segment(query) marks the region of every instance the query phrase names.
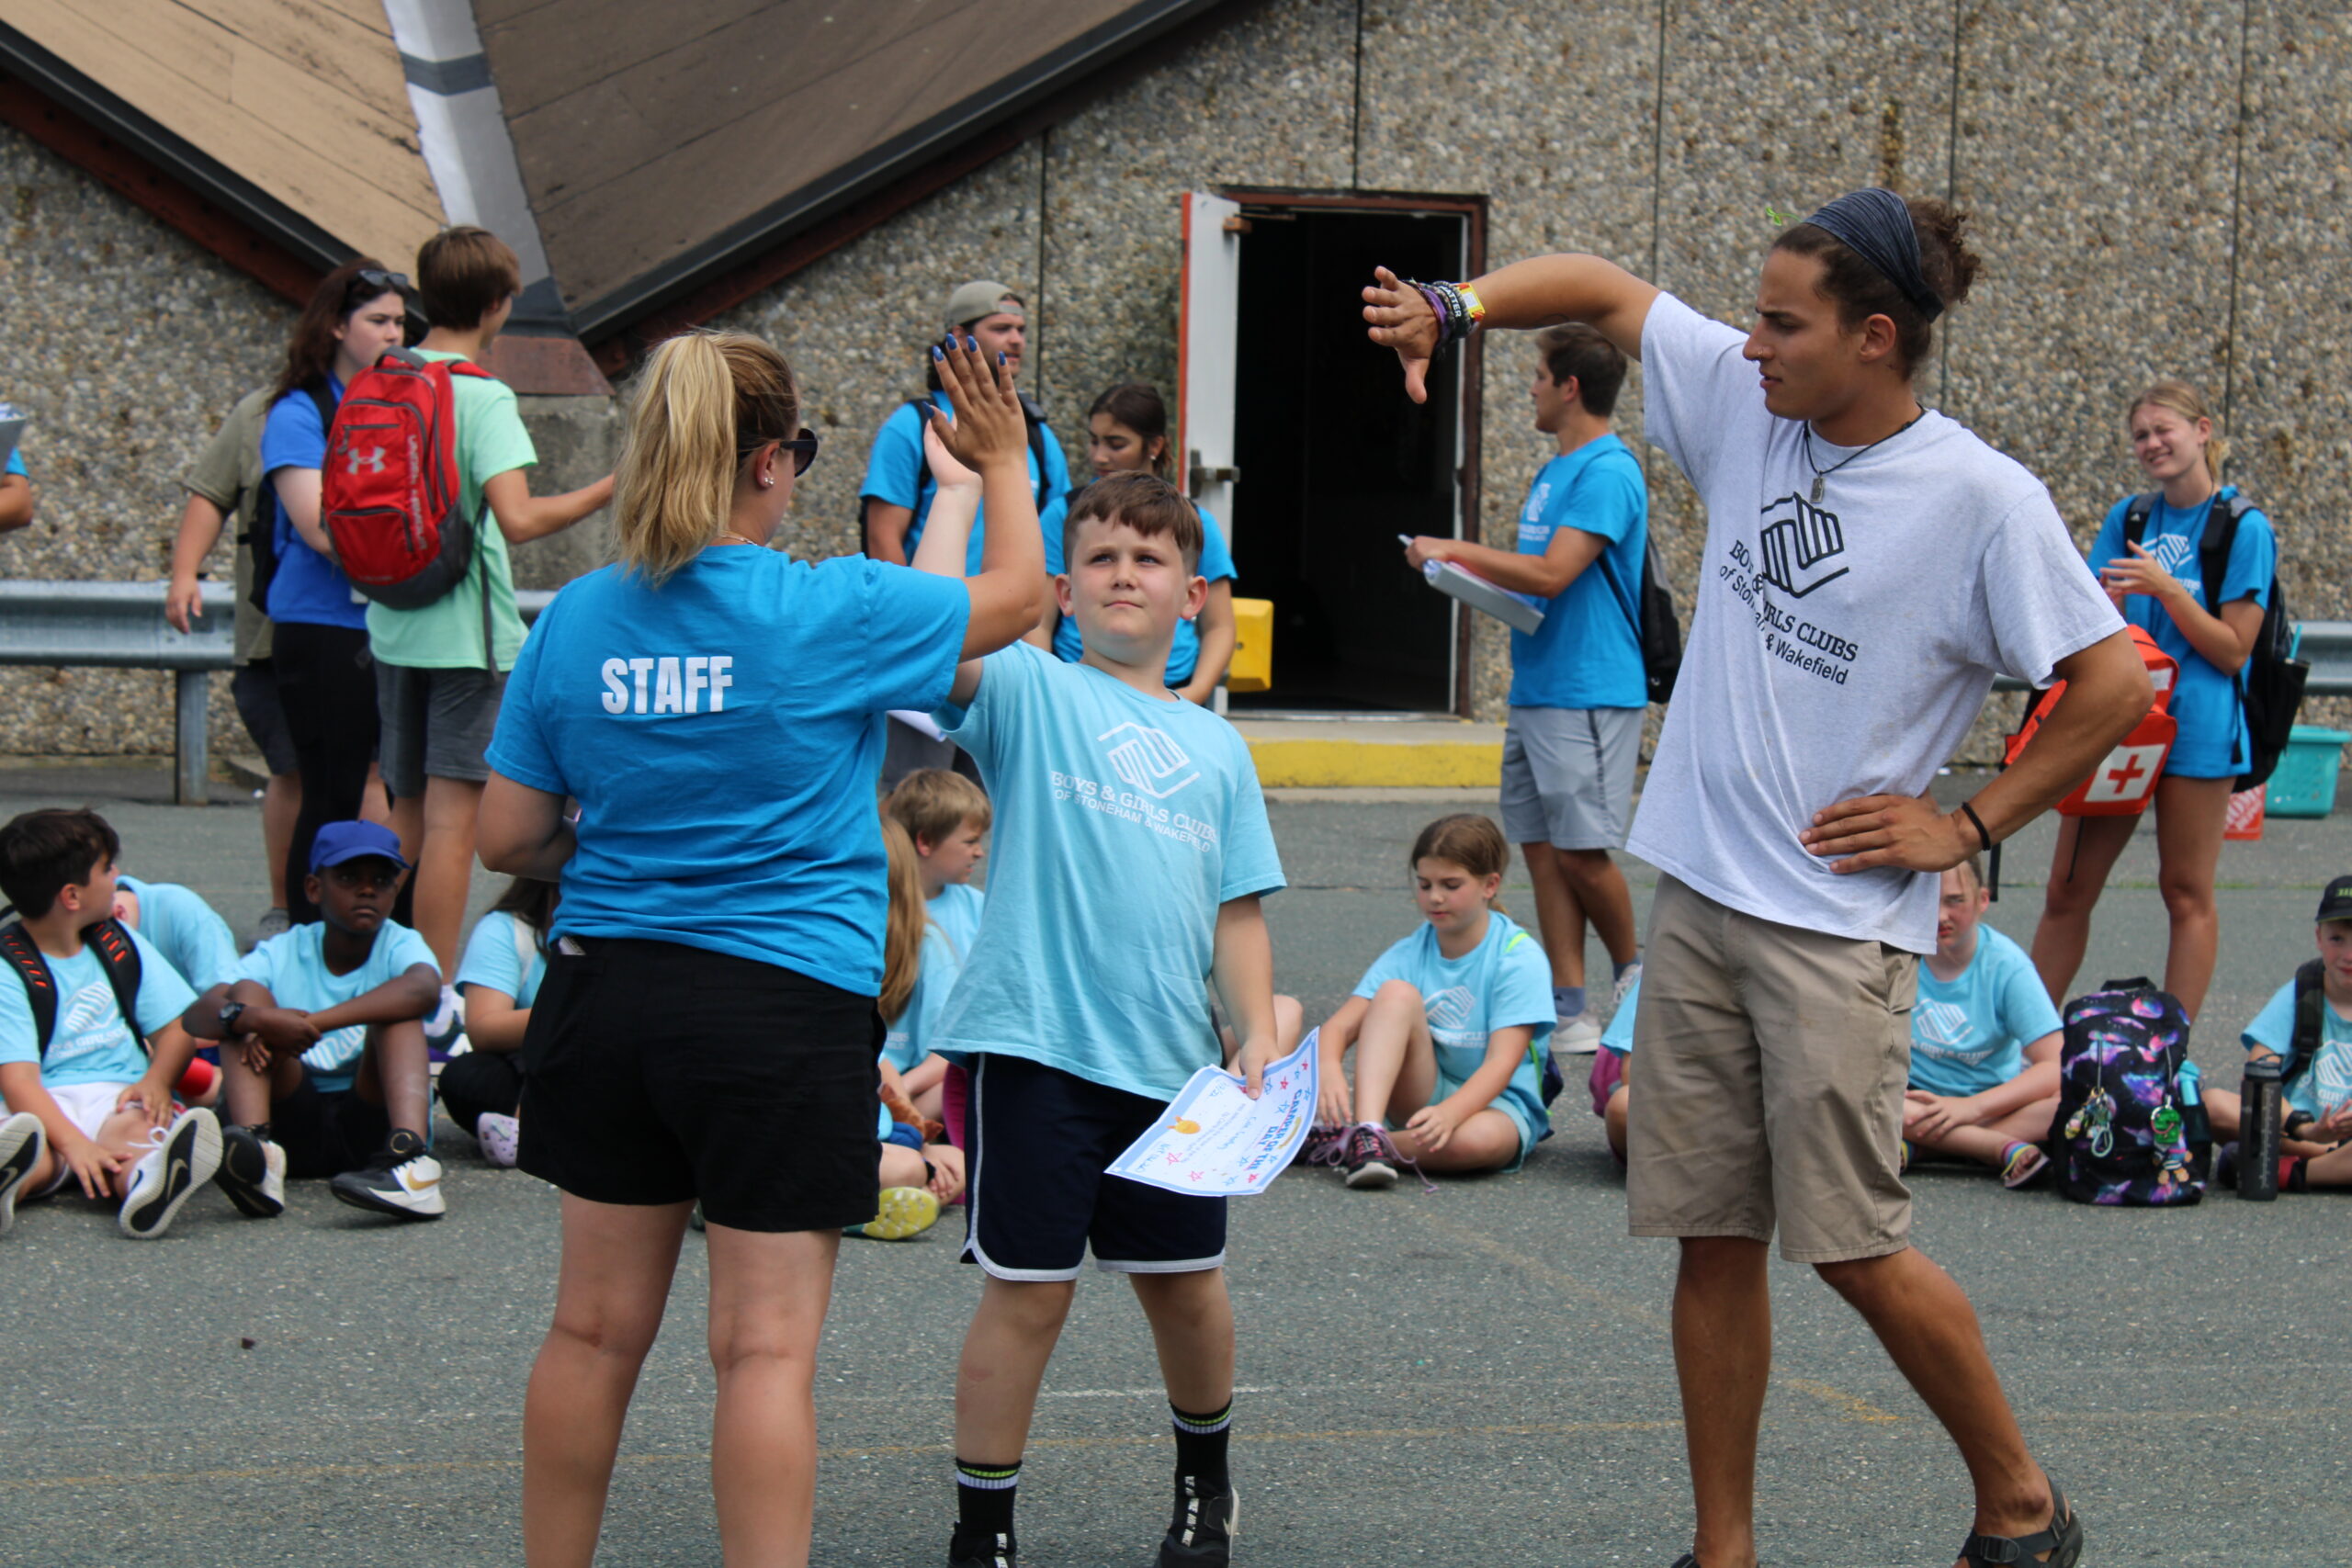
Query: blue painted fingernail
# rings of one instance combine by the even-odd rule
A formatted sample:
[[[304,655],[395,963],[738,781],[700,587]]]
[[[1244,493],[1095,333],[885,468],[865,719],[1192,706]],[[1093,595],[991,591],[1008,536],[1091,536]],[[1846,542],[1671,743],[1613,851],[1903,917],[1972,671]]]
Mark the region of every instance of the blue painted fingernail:
[[[943,348],[938,345],[933,345],[932,352],[935,360],[944,361],[944,353]]]
[[[968,350],[975,353],[978,352],[978,346],[976,338],[967,335],[966,344]]]
[[[1006,362],[1006,355],[1001,350],[997,355],[997,362],[1000,367],[1003,366]]]

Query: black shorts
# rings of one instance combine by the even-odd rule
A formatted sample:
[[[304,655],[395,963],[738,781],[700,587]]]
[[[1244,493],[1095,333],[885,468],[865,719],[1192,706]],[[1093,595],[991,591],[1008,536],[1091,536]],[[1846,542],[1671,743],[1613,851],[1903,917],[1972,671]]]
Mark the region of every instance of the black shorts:
[[[1091,1243],[1099,1269],[1127,1273],[1180,1273],[1219,1268],[1225,1260],[1226,1199],[1174,1192],[1106,1174],[1106,1166],[1161,1118],[1166,1104],[1090,1081],[1049,1066],[1004,1055],[986,1055],[970,1058],[970,1106],[967,1120],[968,1179],[964,1260],[978,1263],[995,1278],[1021,1281],[1069,1280],[1077,1278]]]
[[[292,1092],[275,1098],[271,1110],[271,1138],[287,1152],[287,1176],[291,1179],[323,1179],[368,1167],[390,1135],[390,1126],[386,1107],[367,1102],[350,1089],[321,1090],[306,1071],[301,1082]]]
[[[232,694],[246,733],[263,757],[266,773],[277,777],[299,773],[299,761],[278,697],[276,670],[271,660],[264,659],[238,667],[232,677]]]
[[[833,1230],[872,1219],[878,1188],[876,1131],[881,1022],[873,1000],[777,965],[662,941],[586,937],[553,945],[525,1037],[519,1167],[586,1201],[620,1205],[659,1205],[699,1199],[708,1222],[759,1233]]]

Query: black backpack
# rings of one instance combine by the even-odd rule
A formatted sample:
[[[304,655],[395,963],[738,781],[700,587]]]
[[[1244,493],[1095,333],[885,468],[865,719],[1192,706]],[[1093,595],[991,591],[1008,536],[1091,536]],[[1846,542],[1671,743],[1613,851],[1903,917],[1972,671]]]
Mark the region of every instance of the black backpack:
[[[2143,978],[2107,981],[2099,989],[2071,1000],[2064,1010],[2060,1093],[2046,1147],[2059,1191],[2074,1201],[2101,1205],[2181,1207],[2200,1201],[2211,1156],[2211,1131],[2201,1099],[2187,1101],[2180,1088],[2191,1025],[2177,998]]]
[[[2290,1058],[2281,1077],[2282,1088],[2296,1081],[2312,1068],[2323,1043],[2324,998],[2323,987],[2324,966],[2323,961],[2314,957],[2299,966],[2293,979],[2293,1020],[2290,1046]]]
[[[57,1024],[60,998],[52,971],[20,919],[0,928],[0,955],[25,987],[35,1022],[38,1055],[44,1060]],[[111,917],[84,930],[83,936],[99,958],[125,1024],[141,1051],[153,1055],[149,1043],[138,1021],[136,1006],[142,973],[141,960],[126,927]]]
[[[247,601],[254,610],[266,616],[268,590],[280,563],[276,533],[282,511],[273,484],[266,475],[261,482],[263,495],[250,510],[251,524],[236,536],[236,543],[248,551],[253,565]],[[337,404],[322,378],[316,378],[299,388],[311,399],[320,416],[322,432],[332,430]]]
[[[1046,457],[1046,415],[1043,406],[1026,393],[1017,393],[1026,426],[1029,448],[1036,468],[1035,501],[1041,513],[1045,508],[1048,485]],[[934,399],[941,394],[927,392],[923,396],[904,398],[902,405],[918,410],[918,489],[911,513],[918,518],[924,514],[924,501],[933,483],[928,466],[920,456],[922,426],[928,422],[936,406]],[[874,498],[861,494],[858,500],[858,523],[861,552],[871,554],[867,515]]]
[[[1606,548],[1597,558],[1611,587],[1635,626],[1643,659],[1649,702],[1662,704],[1669,701],[1678,677],[1682,655],[1681,632],[1654,531],[1646,535],[1643,576],[1638,597],[1627,595],[1610,566]]]
[[[2234,679],[2249,729],[2249,764],[2233,786],[2241,792],[2267,782],[2289,741],[2309,674],[2309,662],[2294,659],[2294,629],[2274,570],[2264,616],[2252,649]],[[2228,562],[2241,518],[2253,508],[2241,494],[2217,495],[2209,512],[2198,552],[2205,609],[2218,616]],[[2132,545],[2141,543],[2160,492],[2134,495],[2124,515],[2124,538]]]

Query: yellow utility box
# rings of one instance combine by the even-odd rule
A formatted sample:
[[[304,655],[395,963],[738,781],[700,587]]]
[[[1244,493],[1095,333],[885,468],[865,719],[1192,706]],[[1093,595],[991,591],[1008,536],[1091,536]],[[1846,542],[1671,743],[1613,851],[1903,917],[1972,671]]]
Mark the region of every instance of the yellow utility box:
[[[1271,686],[1273,604],[1270,600],[1237,598],[1232,602],[1237,626],[1237,642],[1225,682],[1228,692],[1245,694],[1266,692]]]

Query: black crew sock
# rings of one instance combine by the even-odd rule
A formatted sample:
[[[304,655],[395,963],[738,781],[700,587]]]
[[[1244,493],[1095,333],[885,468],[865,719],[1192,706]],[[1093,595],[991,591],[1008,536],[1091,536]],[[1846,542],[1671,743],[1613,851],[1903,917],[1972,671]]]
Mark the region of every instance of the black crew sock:
[[[1021,1461],[1001,1464],[970,1461],[956,1460],[958,1521],[950,1551],[956,1555],[978,1555],[994,1549],[1001,1536],[1008,1547],[1012,1546],[1014,1508]]]
[[[1170,1406],[1177,1451],[1176,1471],[1179,1481],[1188,1486],[1193,1495],[1209,1497],[1229,1490],[1227,1454],[1233,1402],[1229,1399],[1221,1409],[1206,1415],[1193,1414]]]

